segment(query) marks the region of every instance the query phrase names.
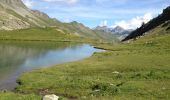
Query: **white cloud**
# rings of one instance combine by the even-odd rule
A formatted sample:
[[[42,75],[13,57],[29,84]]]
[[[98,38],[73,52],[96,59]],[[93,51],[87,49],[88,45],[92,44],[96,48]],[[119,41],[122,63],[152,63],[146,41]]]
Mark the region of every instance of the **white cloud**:
[[[103,26],[107,26],[108,22],[107,20],[103,20],[105,21],[101,21],[100,26],[102,27]]]
[[[63,22],[66,23],[72,22],[72,20],[68,19],[64,19]]]
[[[22,0],[25,5],[29,8],[32,8],[34,4],[35,3],[31,0]]]
[[[138,16],[127,21],[121,20],[123,21],[115,22],[115,24],[111,27],[120,26],[125,29],[136,29],[136,28],[141,26],[142,23],[146,23],[152,19],[153,17],[154,16],[150,13],[147,13],[143,16]]]
[[[63,3],[70,4],[75,4],[80,0],[44,0],[42,1],[51,2]]]

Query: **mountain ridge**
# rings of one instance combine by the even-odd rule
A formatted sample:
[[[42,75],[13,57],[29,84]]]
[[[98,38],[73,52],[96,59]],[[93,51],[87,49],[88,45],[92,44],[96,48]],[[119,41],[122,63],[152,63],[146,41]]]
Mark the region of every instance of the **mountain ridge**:
[[[162,27],[162,30],[166,31],[170,29],[170,6],[168,7],[167,8],[163,10],[162,14],[161,14],[158,16],[152,19],[152,20],[145,24],[142,24],[142,26],[131,32],[127,37],[122,40],[122,41],[126,41],[131,39],[135,39],[141,36],[143,36],[147,34],[150,34],[150,32],[148,32],[157,28]]]
[[[123,35],[128,34],[133,30],[127,29],[125,29],[119,26],[114,27],[112,28],[113,27],[103,26],[97,26],[97,27],[93,29],[98,30],[100,30],[104,32],[109,32],[113,34],[119,35]]]
[[[37,13],[38,11],[32,10],[26,7],[22,1],[20,0],[0,0],[0,6],[1,4],[0,13],[4,13],[3,14],[4,17],[0,17],[0,21],[4,23],[3,25],[0,25],[1,27],[0,29],[3,30],[3,29],[5,30],[9,30],[22,29],[32,27],[43,27],[55,25],[58,22],[53,21],[53,22],[49,20],[53,20],[49,17],[46,17],[48,16],[47,14],[44,18],[41,15],[46,15],[45,14],[39,11],[39,14],[42,14],[40,15],[38,15]],[[23,25],[22,23],[27,23]],[[46,22],[47,21],[49,22]]]
[[[0,0],[0,14],[3,16],[0,16],[0,30],[13,30],[30,28],[37,27],[45,28],[48,27],[52,27],[66,34],[73,34],[82,37],[87,37],[104,40],[114,41],[115,38],[114,37],[112,34],[99,31],[93,30],[87,27],[82,24],[75,21],[68,23],[63,23],[54,18],[50,18],[47,14],[37,10],[34,10],[27,8],[21,0]]]

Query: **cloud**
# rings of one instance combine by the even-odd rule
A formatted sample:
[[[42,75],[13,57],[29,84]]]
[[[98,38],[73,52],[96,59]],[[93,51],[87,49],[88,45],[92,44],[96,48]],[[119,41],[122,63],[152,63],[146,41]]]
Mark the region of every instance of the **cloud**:
[[[92,28],[92,27],[96,27],[98,25],[106,25],[106,24],[110,26],[113,25],[113,26],[118,25],[122,26],[125,28],[135,28],[140,26],[144,19],[149,19],[150,15],[145,13],[150,12],[155,16],[160,13],[161,13],[163,8],[167,7],[170,3],[168,0],[23,0],[26,5],[30,8],[35,9],[42,11],[46,13],[51,17],[54,17],[61,21],[68,22],[75,20],[80,22]],[[106,18],[108,21],[103,22]],[[134,25],[129,25],[132,23]],[[143,15],[145,15],[146,14],[145,18]]]
[[[153,17],[152,13],[147,13],[143,16],[138,16],[127,21],[123,20],[119,21],[120,22],[115,22],[115,24],[111,27],[119,26],[125,29],[136,29],[136,28],[141,26],[142,23],[146,23],[152,19]]]
[[[64,19],[63,22],[66,23],[72,22],[72,20],[68,19]]]
[[[75,4],[80,0],[44,0],[42,1],[49,2],[54,2],[58,3],[71,4]]]
[[[22,0],[25,5],[29,8],[32,8],[34,4],[35,3],[31,0]]]
[[[101,21],[100,26],[102,27],[103,26],[107,26],[108,22],[107,20],[103,20],[105,21]]]

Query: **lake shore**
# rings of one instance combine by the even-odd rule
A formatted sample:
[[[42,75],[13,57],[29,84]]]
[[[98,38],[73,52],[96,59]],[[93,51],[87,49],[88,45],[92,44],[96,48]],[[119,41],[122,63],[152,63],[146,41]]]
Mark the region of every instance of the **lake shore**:
[[[169,49],[168,43],[167,44],[170,35],[159,37],[153,40],[149,40],[154,44],[150,45],[143,42],[148,40],[147,39],[138,41],[132,44],[124,45],[124,44],[117,46],[113,46],[104,44],[99,46],[107,49],[111,49],[114,51],[108,51],[100,53],[96,53],[91,57],[81,61],[63,64],[54,66],[50,68],[43,69],[37,70],[27,73],[26,73],[19,78],[18,81],[21,84],[15,90],[22,93],[33,93],[42,95],[47,94],[51,94],[62,95],[62,98],[69,98],[71,97],[79,99],[110,99],[114,98],[118,100],[125,99],[142,99],[140,100],[147,99],[156,99],[161,98],[165,100],[168,100],[169,96],[169,89],[170,77],[169,70],[170,72],[169,66],[169,62],[170,58],[168,54],[170,53],[167,49]],[[160,42],[153,42],[158,41]]]
[[[114,99],[118,100],[127,99],[134,100],[138,99],[142,100],[151,99],[160,99],[167,100],[169,99],[170,67],[170,57],[169,52],[170,46],[169,42],[170,36],[169,34],[156,37],[152,38],[144,38],[128,44],[116,44],[98,43],[90,41],[91,45],[93,45],[98,48],[103,48],[109,51],[99,53],[95,53],[89,58],[79,61],[57,65],[55,65],[49,68],[45,68],[25,73],[19,77],[17,81],[20,85],[16,87],[15,92],[1,92],[0,97],[4,100],[8,100],[11,98],[16,98],[16,100],[28,99],[33,100],[41,100],[42,96],[49,94],[54,94],[59,95],[61,99],[67,99],[72,98],[80,100],[85,99],[90,100],[88,99],[97,100],[99,99],[104,100],[109,100]],[[69,36],[62,36],[61,40],[70,38]],[[20,34],[17,34],[18,38],[20,37]],[[30,35],[29,39],[34,37]],[[43,34],[40,38],[44,38]],[[55,42],[49,42],[53,44]],[[52,36],[48,38],[53,38]],[[71,38],[73,40],[76,38]]]
[[[73,43],[57,42],[53,43],[49,42],[35,42],[31,41],[22,43],[18,41],[13,42],[9,41],[1,41],[0,44],[0,51],[2,54],[1,53],[0,59],[4,59],[0,61],[1,70],[0,71],[1,72],[0,77],[0,90],[13,90],[17,85],[16,81],[17,77],[18,77],[24,73],[29,72],[32,70],[37,70],[41,68],[44,68],[59,64],[65,63],[68,62],[72,62],[84,59],[90,57],[94,52],[98,52],[103,51],[98,49],[97,49],[87,44]],[[7,67],[2,67],[5,66]]]

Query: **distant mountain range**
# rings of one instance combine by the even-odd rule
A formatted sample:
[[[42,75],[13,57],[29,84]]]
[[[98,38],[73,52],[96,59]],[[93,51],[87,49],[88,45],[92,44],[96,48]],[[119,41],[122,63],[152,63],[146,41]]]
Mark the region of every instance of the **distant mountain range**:
[[[97,27],[93,29],[98,30],[105,32],[110,33],[114,35],[120,40],[121,40],[130,34],[133,30],[131,29],[127,29],[127,30],[119,26],[117,26],[113,28],[106,26],[97,26]]]
[[[51,18],[46,14],[37,10],[32,10],[26,7],[22,1],[20,0],[0,0],[0,30],[10,30],[23,29],[35,27],[39,27],[43,28],[48,27],[52,27],[56,28],[56,30],[63,32],[61,33],[70,34],[74,34],[81,37],[85,37],[98,39],[105,40],[114,41],[116,38],[111,33],[107,33],[102,31],[97,30],[93,30],[87,27],[82,24],[75,21],[70,23],[63,23],[54,18]]]
[[[127,30],[119,26],[117,26],[113,28],[111,28],[107,26],[98,26],[94,29],[99,30],[100,30],[104,32],[109,32],[113,34],[121,35],[125,35],[130,33],[131,31],[132,33],[132,29],[129,29]]]
[[[169,33],[170,29],[170,6],[168,7],[167,8],[163,10],[162,14],[161,14],[147,23],[142,25],[142,26],[131,32],[131,34],[130,34],[125,38],[121,41],[126,41],[132,39],[136,39],[140,37],[141,36],[149,35],[151,34],[155,34],[159,35],[160,34],[164,34]]]

